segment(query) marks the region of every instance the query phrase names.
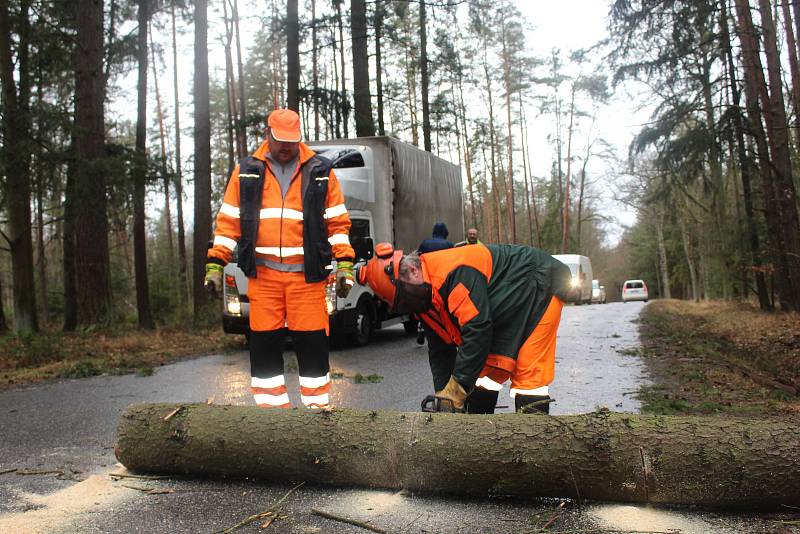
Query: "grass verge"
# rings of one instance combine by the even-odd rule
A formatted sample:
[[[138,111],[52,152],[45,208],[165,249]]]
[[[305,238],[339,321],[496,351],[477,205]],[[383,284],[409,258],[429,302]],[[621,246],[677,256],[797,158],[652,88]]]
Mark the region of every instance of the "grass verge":
[[[644,358],[654,385],[642,387],[638,393],[644,413],[669,414],[713,414],[726,413],[739,415],[800,414],[800,314],[766,313],[745,304],[722,302],[696,303],[673,300],[653,301],[642,311],[640,329],[642,344],[640,353]]]
[[[79,378],[106,374],[117,375],[135,373],[140,376],[150,376],[154,368],[176,360],[214,352],[225,352],[244,349],[244,336],[231,336],[224,334],[219,327],[208,328],[162,328],[151,331],[144,331],[132,328],[128,329],[100,330],[66,333],[58,331],[46,331],[27,337],[19,337],[10,334],[0,337],[0,389],[62,378]]]

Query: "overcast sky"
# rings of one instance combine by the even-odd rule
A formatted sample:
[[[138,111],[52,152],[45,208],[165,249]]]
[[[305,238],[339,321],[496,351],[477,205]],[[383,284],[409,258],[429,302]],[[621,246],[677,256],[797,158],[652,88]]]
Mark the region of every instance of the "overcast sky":
[[[570,51],[589,47],[606,37],[606,18],[609,2],[605,0],[517,0],[516,4],[527,20],[527,46],[533,55],[547,57],[554,48],[562,49],[566,58]],[[624,157],[632,137],[647,119],[647,112],[636,110],[628,93],[618,91],[611,103],[600,110],[595,128],[600,136],[613,146],[618,156]],[[614,221],[609,227],[611,244],[617,241],[624,225],[632,224],[636,213],[613,200],[615,178],[613,164],[596,159],[590,161],[588,176],[600,180],[594,185],[600,198],[599,206],[601,213]],[[193,45],[193,27],[186,23],[179,39],[179,71],[183,88],[181,116],[183,153],[190,154],[193,145],[191,137],[191,100]],[[527,110],[534,174],[538,176],[549,176],[554,154],[553,146],[547,140],[555,131],[552,116],[541,114],[537,107]],[[120,117],[135,121],[135,72],[131,72],[125,79],[117,81],[124,91],[115,95],[109,111]],[[162,103],[172,125],[172,111],[171,49],[168,25],[165,30],[154,35],[155,40],[166,47],[164,72],[159,78]],[[223,31],[222,24],[216,24],[216,14],[209,12],[209,21],[212,26],[209,32],[209,62],[212,76],[224,77],[224,53],[218,34]],[[573,150],[578,154],[585,149],[585,129],[589,122],[584,120],[573,141]],[[247,25],[257,23],[255,17],[243,18],[242,46],[245,51],[250,47],[247,36],[256,30]],[[241,14],[249,12],[250,5],[264,5],[263,0],[254,3],[247,0],[239,0]],[[148,104],[150,117],[155,117],[155,100],[151,90]],[[187,225],[191,224],[192,205],[190,200],[186,205]],[[151,199],[154,208],[161,206],[163,200]],[[191,197],[191,186],[186,191]],[[163,14],[160,19],[169,22]],[[150,150],[159,150],[155,144]]]

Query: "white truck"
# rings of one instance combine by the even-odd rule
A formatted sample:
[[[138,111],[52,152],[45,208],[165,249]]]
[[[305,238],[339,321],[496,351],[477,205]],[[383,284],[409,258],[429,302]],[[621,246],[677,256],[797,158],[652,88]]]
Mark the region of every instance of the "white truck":
[[[334,161],[334,171],[341,185],[351,220],[350,241],[354,248],[357,262],[364,262],[373,256],[374,244],[388,242],[407,252],[415,250],[421,241],[430,236],[434,222],[444,221],[450,231],[449,239],[454,242],[464,239],[462,187],[460,167],[411,145],[390,137],[367,137],[309,143],[311,148],[321,155]],[[375,330],[402,322],[409,333],[416,332],[416,322],[404,315],[393,315],[368,286],[355,285],[346,299],[336,298],[333,283],[327,287],[326,297],[332,335],[346,336],[356,345],[367,345]],[[225,332],[249,335],[249,303],[247,297],[247,279],[233,260],[226,266],[223,288],[223,327]]]
[[[590,259],[586,256],[574,254],[552,255],[557,259],[569,267],[572,275],[568,297],[568,302],[573,302],[577,305],[591,303],[592,295],[592,287],[593,273]]]

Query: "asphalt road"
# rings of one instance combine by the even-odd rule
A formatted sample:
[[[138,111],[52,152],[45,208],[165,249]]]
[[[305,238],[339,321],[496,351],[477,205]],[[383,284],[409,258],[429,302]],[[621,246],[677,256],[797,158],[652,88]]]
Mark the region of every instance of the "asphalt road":
[[[151,376],[106,376],[61,382],[0,392],[0,474],[0,489],[0,532],[145,532],[150,533],[219,532],[269,508],[290,491],[292,487],[251,481],[113,479],[108,473],[126,473],[113,454],[115,425],[120,412],[131,402],[213,402],[217,404],[250,404],[248,355],[244,350],[232,354],[207,356],[163,366]],[[598,504],[590,505],[556,501],[522,501],[496,498],[475,500],[443,496],[302,486],[285,497],[279,518],[262,529],[271,517],[267,516],[241,528],[239,532],[367,532],[362,528],[314,515],[312,509],[367,522],[388,532],[537,532],[546,524],[551,531],[583,530],[703,532],[769,532],[777,525],[770,518]],[[648,380],[639,358],[622,353],[638,344],[636,319],[643,303],[565,307],[558,339],[556,378],[552,387],[553,415],[584,413],[603,406],[615,411],[635,412],[640,408],[632,393]],[[343,374],[333,384],[332,403],[340,407],[418,411],[421,398],[432,391],[426,350],[398,326],[379,333],[373,344],[363,348],[342,348],[331,351],[332,370]],[[287,382],[293,404],[299,405],[296,368],[288,363]],[[506,385],[499,402],[505,412],[513,405]],[[355,383],[355,375],[383,377],[376,383]]]

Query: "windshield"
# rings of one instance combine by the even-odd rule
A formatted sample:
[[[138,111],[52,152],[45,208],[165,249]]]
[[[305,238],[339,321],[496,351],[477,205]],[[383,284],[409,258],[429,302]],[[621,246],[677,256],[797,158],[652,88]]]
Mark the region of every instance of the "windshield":
[[[593,289],[599,289],[600,285],[598,280],[594,280],[593,279],[592,284]]]

